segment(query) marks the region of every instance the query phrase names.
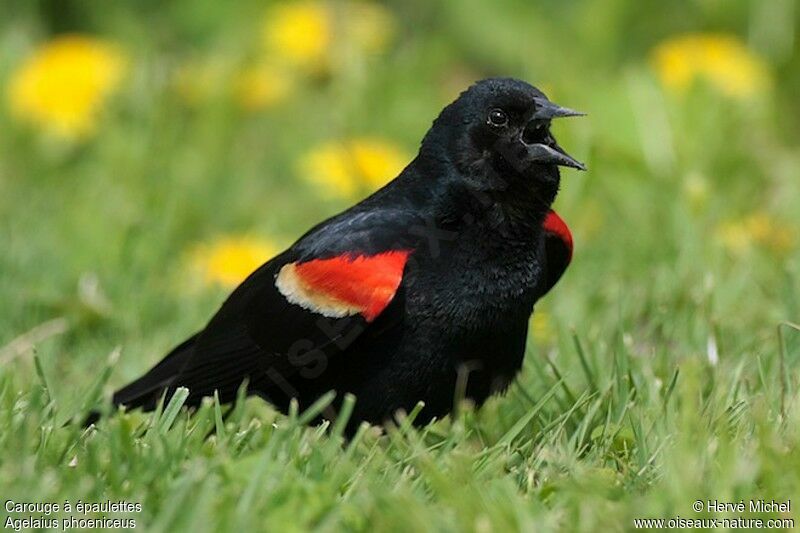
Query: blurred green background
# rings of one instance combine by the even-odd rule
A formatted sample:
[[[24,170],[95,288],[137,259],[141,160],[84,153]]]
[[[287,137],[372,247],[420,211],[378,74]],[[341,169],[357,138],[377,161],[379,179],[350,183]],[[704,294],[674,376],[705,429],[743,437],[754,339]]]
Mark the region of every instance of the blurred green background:
[[[1,487],[41,499],[70,496],[150,498],[144,520],[163,526],[188,525],[166,512],[166,503],[204,444],[169,457],[166,477],[131,464],[152,459],[143,450],[108,458],[109,441],[58,428],[54,420],[70,418],[95,383],[107,391],[140,374],[179,340],[201,327],[236,282],[315,223],[363,197],[402,170],[440,109],[476,80],[491,76],[515,76],[536,85],[561,105],[585,111],[589,117],[555,124],[559,143],[588,165],[589,172],[564,171],[556,208],[576,235],[574,262],[555,291],[537,306],[525,371],[509,397],[495,400],[460,429],[442,425],[443,438],[469,457],[498,440],[563,375],[569,393],[528,425],[518,450],[503,440],[500,466],[469,479],[489,491],[462,506],[433,489],[416,491],[430,471],[385,474],[400,492],[322,490],[319,500],[346,509],[329,523],[357,529],[375,524],[480,529],[482,511],[501,493],[516,519],[487,514],[488,529],[509,525],[523,530],[528,520],[570,530],[563,513],[586,511],[578,529],[600,523],[624,529],[636,508],[688,514],[695,493],[739,498],[772,488],[771,498],[786,498],[799,487],[796,473],[783,477],[798,434],[781,430],[796,415],[798,334],[788,327],[782,353],[775,330],[782,321],[799,321],[800,179],[800,79],[799,6],[795,0],[651,0],[374,2],[157,1],[4,0],[0,26],[0,272],[0,406],[9,431],[0,441],[15,453],[0,459]],[[698,443],[680,438],[715,439],[733,409],[732,447],[755,442],[750,470],[713,448],[704,467],[687,459]],[[320,525],[318,516],[291,503],[308,497],[290,490],[277,500],[249,502],[236,523],[261,526],[260,505],[279,510],[300,529]],[[212,483],[215,462],[249,461],[275,438],[261,428],[251,444],[209,459],[204,476],[185,483],[229,484],[232,499],[245,481],[224,475]],[[638,453],[620,456],[617,438],[590,452],[594,427],[608,428],[612,419]],[[564,489],[554,478],[577,482],[596,470],[624,493]],[[63,474],[64,464],[81,451],[100,454],[82,473]],[[127,486],[97,474],[122,463],[132,478]],[[672,486],[672,497],[646,499],[658,482]],[[675,418],[663,419],[669,398],[683,397]],[[387,466],[379,461],[365,476],[378,484]],[[57,434],[52,439],[64,453],[48,450],[41,427]],[[551,424],[572,406],[574,413],[554,435]],[[548,470],[538,461],[554,455],[569,458]],[[208,509],[218,513],[228,499],[209,497]],[[594,410],[579,401],[583,389],[598,403]],[[98,377],[117,347],[110,376]],[[451,477],[448,457],[432,461]],[[294,482],[312,483],[298,466]],[[517,489],[493,493],[494,481]],[[762,454],[766,441],[776,446],[767,458]],[[633,419],[627,401],[641,409]],[[202,527],[224,527],[213,519]]]

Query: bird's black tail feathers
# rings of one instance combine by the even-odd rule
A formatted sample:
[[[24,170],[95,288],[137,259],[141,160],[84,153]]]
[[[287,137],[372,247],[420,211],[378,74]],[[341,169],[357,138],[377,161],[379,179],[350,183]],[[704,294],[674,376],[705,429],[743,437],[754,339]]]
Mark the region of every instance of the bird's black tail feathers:
[[[164,392],[172,389],[176,379],[193,353],[194,344],[199,334],[195,334],[176,347],[159,363],[141,377],[115,392],[112,398],[112,403],[115,407],[124,406],[128,409],[139,408],[146,410],[154,410]],[[100,411],[92,411],[83,422],[85,427],[95,423],[101,416]]]

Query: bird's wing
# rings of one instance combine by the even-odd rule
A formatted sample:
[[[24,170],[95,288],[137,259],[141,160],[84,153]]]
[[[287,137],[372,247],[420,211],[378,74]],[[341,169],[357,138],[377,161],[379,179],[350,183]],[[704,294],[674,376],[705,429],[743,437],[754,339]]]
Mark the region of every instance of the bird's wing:
[[[260,392],[271,390],[288,398],[296,395],[292,389],[298,375],[311,380],[324,372],[330,358],[338,356],[366,331],[381,331],[401,321],[403,312],[402,281],[404,268],[412,251],[402,234],[408,226],[402,214],[382,212],[347,216],[324,223],[305,235],[291,248],[262,266],[235,290],[198,338],[191,358],[172,386],[188,386],[192,399],[210,395],[217,389],[221,399],[231,401],[244,378]]]
[[[544,236],[545,268],[539,290],[539,297],[544,296],[560,279],[571,261],[573,250],[573,240],[572,235],[567,225],[556,212],[551,210],[547,215],[543,224]]]

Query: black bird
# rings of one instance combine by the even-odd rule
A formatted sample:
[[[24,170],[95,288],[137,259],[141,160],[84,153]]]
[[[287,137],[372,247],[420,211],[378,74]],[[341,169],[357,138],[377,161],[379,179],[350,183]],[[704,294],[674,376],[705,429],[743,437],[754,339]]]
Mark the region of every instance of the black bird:
[[[558,166],[585,168],[558,146],[550,131],[550,119],[581,114],[554,104],[537,88],[516,79],[486,79],[473,85],[443,110],[424,137],[418,155],[393,181],[361,202],[312,228],[288,249],[260,267],[237,288],[203,329],[179,345],[148,373],[113,394],[114,405],[152,410],[163,395],[170,396],[179,387],[189,388],[188,406],[198,406],[202,398],[218,392],[221,402],[232,402],[244,381],[249,394],[259,395],[285,412],[294,397],[302,410],[331,389],[337,393],[336,408],[346,392],[358,398],[347,429],[351,431],[362,421],[382,425],[400,409],[409,411],[421,400],[425,405],[415,422],[421,424],[450,413],[457,389],[479,406],[491,394],[505,389],[521,367],[532,306],[557,283],[572,258],[572,236],[564,223],[550,208],[561,184]]]

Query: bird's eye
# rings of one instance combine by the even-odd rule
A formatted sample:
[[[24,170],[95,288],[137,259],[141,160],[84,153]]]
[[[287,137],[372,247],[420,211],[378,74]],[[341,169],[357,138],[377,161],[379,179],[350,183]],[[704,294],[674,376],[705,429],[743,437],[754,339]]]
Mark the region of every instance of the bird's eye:
[[[488,123],[494,126],[499,127],[505,126],[508,122],[508,118],[505,112],[500,109],[495,108],[490,111],[488,118]]]

